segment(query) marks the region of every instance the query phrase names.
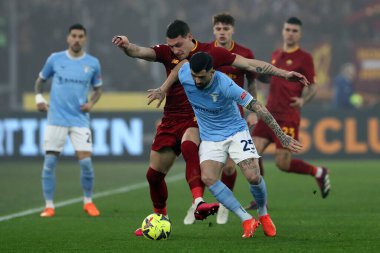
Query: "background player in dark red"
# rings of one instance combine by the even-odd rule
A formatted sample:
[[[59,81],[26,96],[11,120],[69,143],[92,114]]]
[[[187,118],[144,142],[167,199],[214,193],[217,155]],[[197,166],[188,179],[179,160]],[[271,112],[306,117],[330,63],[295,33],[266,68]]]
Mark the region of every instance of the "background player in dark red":
[[[300,48],[300,44],[302,23],[298,18],[290,17],[284,24],[282,32],[283,40],[283,48],[275,51],[272,55],[272,64],[279,68],[285,69],[291,71],[296,71],[303,74],[312,84],[306,87],[300,84],[291,83],[283,79],[275,77],[271,78],[268,98],[267,101],[267,107],[286,134],[298,140],[298,136],[301,116],[300,117],[301,108],[312,99],[316,92],[315,75],[313,60],[311,55]],[[282,148],[280,143],[263,121],[259,120],[253,132],[253,139],[259,154],[263,153],[270,143],[274,142],[276,145],[275,158],[276,166],[281,170],[286,172],[310,175],[315,177],[321,192],[323,198],[327,197],[330,189],[329,174],[326,168],[314,166],[299,159],[293,159],[290,151]],[[250,208],[255,209],[255,204],[253,201]],[[261,161],[259,166],[263,169]]]
[[[166,202],[168,195],[165,178],[176,158],[181,152],[186,162],[186,178],[193,195],[194,202],[197,206],[195,213],[196,219],[203,219],[217,211],[219,203],[207,204],[203,201],[204,186],[201,179],[198,151],[198,146],[200,142],[199,132],[195,117],[182,86],[178,81],[176,73],[173,78],[167,80],[172,85],[167,89],[163,89],[166,100],[162,122],[158,127],[151,150],[149,167],[147,175],[154,212],[167,215]],[[167,44],[156,45],[150,48],[138,46],[129,42],[128,36],[115,36],[111,41],[123,50],[128,56],[145,60],[161,62],[165,67],[168,76],[178,63],[177,74],[181,61],[187,59],[199,51],[209,52],[214,57],[214,66],[230,65],[252,71],[279,76],[291,80],[297,80],[307,84],[305,77],[299,73],[282,70],[275,67],[268,63],[235,55],[220,47],[212,48],[210,44],[195,41],[188,25],[183,21],[175,20],[168,27],[166,32]],[[136,231],[136,235],[142,235],[141,229]],[[157,106],[163,101],[161,100]]]
[[[233,39],[235,21],[234,17],[226,13],[219,13],[213,17],[213,32],[216,39],[210,43],[212,47],[222,47],[234,54],[237,54],[248,59],[254,59],[254,55],[251,50],[237,43]],[[222,66],[216,69],[226,74],[226,75],[235,81],[240,87],[244,88],[245,79],[246,79],[247,89],[252,96],[256,98],[256,87],[254,82],[255,78],[255,72],[250,72],[228,65],[230,66]],[[221,181],[232,191],[235,184],[237,173],[235,166],[236,166],[232,159],[228,159],[223,170]],[[222,205],[220,205],[216,219],[216,224],[227,224],[229,211]],[[192,224],[195,222],[194,211],[196,207],[193,203],[187,213],[184,219],[184,224]],[[242,117],[244,117],[244,113],[243,109],[239,104],[239,107]]]

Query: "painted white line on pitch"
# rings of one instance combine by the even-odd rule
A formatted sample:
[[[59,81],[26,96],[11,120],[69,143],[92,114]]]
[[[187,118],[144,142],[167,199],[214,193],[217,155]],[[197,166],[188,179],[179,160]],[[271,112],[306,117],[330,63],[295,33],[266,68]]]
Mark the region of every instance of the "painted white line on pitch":
[[[142,183],[137,183],[129,186],[118,188],[113,190],[105,191],[93,194],[93,199],[98,198],[105,197],[122,193],[124,193],[148,187],[148,183],[146,182],[140,182]],[[6,221],[12,219],[29,215],[37,213],[42,211],[44,207],[44,206],[36,208],[35,208],[12,214],[5,216],[0,217],[0,222]],[[62,207],[81,202],[83,201],[83,197],[78,197],[76,198],[71,199],[64,201],[58,202],[55,204],[55,208],[57,208]],[[175,182],[180,180],[184,178],[184,173],[183,173],[172,176],[166,178],[166,182]]]

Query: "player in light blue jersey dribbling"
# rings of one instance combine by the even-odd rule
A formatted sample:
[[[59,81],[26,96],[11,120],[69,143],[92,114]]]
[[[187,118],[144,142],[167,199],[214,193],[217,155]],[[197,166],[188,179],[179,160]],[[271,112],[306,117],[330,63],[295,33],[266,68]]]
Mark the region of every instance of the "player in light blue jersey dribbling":
[[[294,152],[300,151],[302,147],[300,143],[283,133],[279,126],[267,109],[247,92],[222,73],[213,69],[213,59],[208,53],[200,52],[193,55],[189,63],[185,63],[178,73],[179,79],[194,110],[199,127],[201,140],[199,151],[201,166],[202,180],[217,200],[242,219],[243,232],[243,238],[253,237],[255,231],[261,222],[265,235],[270,236],[276,236],[276,228],[268,214],[266,206],[267,196],[264,178],[260,174],[258,160],[259,156],[252,140],[245,120],[241,116],[237,104],[257,113],[275,133],[284,147]],[[247,213],[226,185],[219,180],[222,170],[228,156],[240,167],[250,186],[250,190],[258,205],[258,213],[260,222]]]
[[[91,158],[92,150],[92,141],[89,118],[89,112],[101,96],[102,88],[101,68],[98,59],[86,53],[83,49],[86,42],[86,30],[81,24],[76,24],[71,26],[67,37],[68,49],[64,51],[51,54],[42,69],[35,83],[36,103],[38,111],[48,112],[48,122],[45,130],[44,141],[45,156],[42,173],[42,187],[45,200],[45,208],[41,214],[41,217],[53,217],[55,213],[53,198],[55,190],[55,170],[59,154],[63,149],[67,136],[69,136],[76,152],[79,162],[81,170],[81,182],[84,194],[84,210],[90,216],[99,216],[100,212],[92,201],[92,195],[94,179],[94,175],[93,166]],[[50,102],[49,105],[42,95],[42,85],[52,77],[52,84],[50,94]],[[91,87],[93,92],[88,102],[88,95]]]

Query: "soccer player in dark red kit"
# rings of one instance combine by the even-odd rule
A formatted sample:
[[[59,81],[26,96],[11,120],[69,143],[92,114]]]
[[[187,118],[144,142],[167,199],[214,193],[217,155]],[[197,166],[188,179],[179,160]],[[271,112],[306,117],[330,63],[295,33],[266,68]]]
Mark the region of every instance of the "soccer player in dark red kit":
[[[234,17],[226,13],[219,13],[214,16],[212,20],[213,22],[213,32],[215,37],[214,41],[210,42],[211,48],[216,47],[223,47],[231,53],[239,55],[249,59],[254,59],[254,55],[251,50],[237,43],[233,39],[235,23]],[[255,72],[250,72],[228,65],[222,66],[216,69],[224,73],[228,76],[243,89],[246,78],[247,89],[252,96],[256,99],[256,87],[254,82],[255,78]],[[236,166],[232,159],[228,159],[224,167],[221,180],[232,192],[235,184],[237,173],[235,166]],[[229,211],[222,205],[220,205],[216,218],[216,224],[227,224]],[[196,207],[193,202],[184,219],[184,224],[193,224],[195,221],[194,212]],[[239,104],[239,107],[242,117],[244,117],[244,113],[243,109]]]
[[[158,127],[151,150],[149,167],[146,175],[150,189],[150,193],[154,208],[154,212],[167,215],[166,202],[168,195],[165,177],[178,155],[182,153],[186,164],[186,178],[191,190],[196,207],[195,218],[201,220],[216,212],[219,207],[219,203],[208,204],[203,201],[204,184],[201,179],[200,165],[198,153],[198,147],[200,140],[198,126],[191,106],[181,85],[177,80],[168,90],[164,90],[167,96],[162,121]],[[138,46],[129,42],[128,36],[113,36],[112,42],[126,53],[130,57],[163,63],[168,76],[178,63],[190,57],[195,53],[201,51],[209,52],[214,58],[214,66],[231,65],[251,71],[280,76],[287,79],[308,83],[304,76],[298,73],[281,70],[268,63],[256,60],[248,59],[233,54],[222,48],[211,48],[209,44],[196,41],[191,33],[188,25],[184,21],[174,20],[168,27],[166,32],[167,44],[161,44],[150,48]],[[135,235],[142,236],[141,229],[137,229]]]
[[[300,41],[302,33],[302,23],[297,17],[291,17],[284,23],[282,32],[283,42],[283,48],[275,51],[272,55],[272,64],[280,68],[301,73],[310,81],[311,85],[307,86],[292,83],[280,78],[272,77],[270,83],[270,88],[266,106],[286,134],[298,140],[301,115],[301,108],[312,99],[316,92],[315,75],[313,60],[311,55],[307,52],[300,48]],[[312,165],[300,159],[293,159],[290,151],[282,148],[280,143],[263,121],[259,120],[253,132],[253,139],[259,154],[263,153],[270,143],[274,142],[276,144],[275,159],[276,166],[281,170],[287,172],[314,176],[321,191],[322,198],[326,198],[330,190],[329,171],[325,168]],[[250,205],[250,209],[256,209],[256,204],[253,200]],[[263,169],[261,161],[259,166]]]

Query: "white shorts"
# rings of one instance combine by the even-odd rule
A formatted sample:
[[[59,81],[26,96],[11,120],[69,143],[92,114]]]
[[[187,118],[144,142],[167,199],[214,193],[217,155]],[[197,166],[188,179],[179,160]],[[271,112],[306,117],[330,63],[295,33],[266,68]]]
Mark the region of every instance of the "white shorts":
[[[45,151],[51,151],[62,152],[66,142],[68,134],[69,135],[71,142],[73,146],[76,151],[85,151],[92,152],[92,137],[90,128],[80,127],[66,127],[50,125],[46,125],[44,137],[44,147]]]
[[[225,163],[228,156],[237,164],[244,160],[251,158],[258,158],[260,157],[257,151],[253,142],[250,134],[248,130],[244,130],[246,131],[239,132],[223,141],[216,142],[210,141],[202,141],[199,150],[200,162],[208,160],[219,161],[217,162]]]

